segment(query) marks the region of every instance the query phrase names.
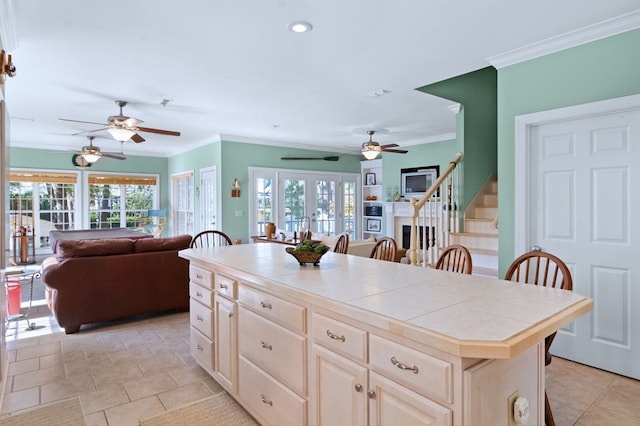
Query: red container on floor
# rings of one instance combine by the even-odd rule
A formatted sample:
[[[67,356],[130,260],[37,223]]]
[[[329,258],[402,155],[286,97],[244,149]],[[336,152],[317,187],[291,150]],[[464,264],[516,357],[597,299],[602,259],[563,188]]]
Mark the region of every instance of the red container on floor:
[[[6,307],[8,315],[15,315],[20,314],[21,298],[21,282],[19,278],[14,278],[8,277],[6,284]]]

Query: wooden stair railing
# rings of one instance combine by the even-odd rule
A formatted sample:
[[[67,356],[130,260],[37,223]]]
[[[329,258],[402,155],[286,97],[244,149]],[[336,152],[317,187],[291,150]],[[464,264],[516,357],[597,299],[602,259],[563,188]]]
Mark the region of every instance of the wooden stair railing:
[[[458,210],[458,173],[453,173],[462,158],[463,154],[459,151],[444,171],[426,192],[420,200],[411,197],[412,217],[411,215],[410,247],[408,251],[408,257],[412,265],[418,265],[418,226],[421,226],[421,239],[424,243],[420,251],[420,265],[424,267],[434,264],[438,258],[441,250],[450,244],[449,234],[459,230]],[[439,197],[433,197],[439,190]]]

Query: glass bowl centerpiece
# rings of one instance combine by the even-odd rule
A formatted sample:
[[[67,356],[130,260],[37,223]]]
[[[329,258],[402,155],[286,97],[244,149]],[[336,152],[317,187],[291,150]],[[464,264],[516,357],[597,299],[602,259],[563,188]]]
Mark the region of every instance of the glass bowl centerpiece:
[[[293,247],[288,247],[285,249],[287,253],[291,254],[298,261],[301,266],[307,263],[311,263],[315,266],[318,266],[320,259],[329,249],[329,247],[317,241],[307,240]]]

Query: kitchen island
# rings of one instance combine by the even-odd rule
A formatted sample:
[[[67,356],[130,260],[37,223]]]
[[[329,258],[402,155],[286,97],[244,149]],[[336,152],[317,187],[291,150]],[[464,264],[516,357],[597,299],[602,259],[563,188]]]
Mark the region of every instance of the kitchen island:
[[[261,423],[277,425],[360,424],[509,425],[514,401],[529,404],[529,424],[544,424],[544,338],[592,309],[593,300],[572,292],[448,272],[330,252],[324,255],[318,267],[300,265],[280,244],[252,244],[226,247],[182,250],[179,255],[190,260],[191,336],[192,353],[198,363]]]

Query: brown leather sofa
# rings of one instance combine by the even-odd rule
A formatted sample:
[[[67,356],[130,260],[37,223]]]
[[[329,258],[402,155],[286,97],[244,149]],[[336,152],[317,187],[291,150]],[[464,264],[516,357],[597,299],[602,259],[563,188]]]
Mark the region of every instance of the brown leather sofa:
[[[142,314],[176,309],[186,311],[189,306],[189,262],[179,257],[178,251],[189,247],[191,235],[181,235],[175,237],[132,240],[128,239],[73,240],[59,242],[56,256],[45,259],[42,265],[42,279],[46,287],[47,302],[59,325],[69,334],[78,332],[82,324],[113,320]]]

